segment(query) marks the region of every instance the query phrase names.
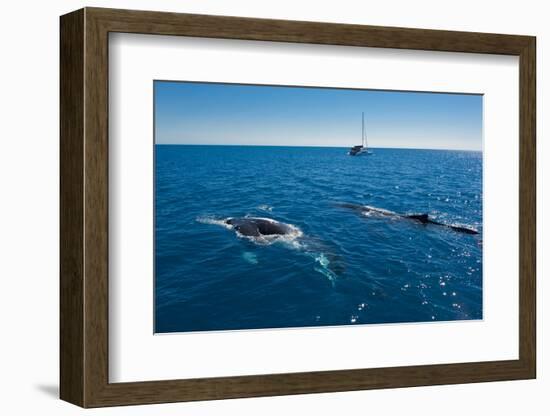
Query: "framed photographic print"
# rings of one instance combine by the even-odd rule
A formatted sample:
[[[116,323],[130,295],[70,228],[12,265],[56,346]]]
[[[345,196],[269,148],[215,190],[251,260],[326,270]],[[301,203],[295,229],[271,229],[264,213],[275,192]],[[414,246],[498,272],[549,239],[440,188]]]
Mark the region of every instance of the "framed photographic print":
[[[84,407],[91,407],[522,379],[536,377],[535,295],[535,37],[90,8],[61,16],[61,398]]]

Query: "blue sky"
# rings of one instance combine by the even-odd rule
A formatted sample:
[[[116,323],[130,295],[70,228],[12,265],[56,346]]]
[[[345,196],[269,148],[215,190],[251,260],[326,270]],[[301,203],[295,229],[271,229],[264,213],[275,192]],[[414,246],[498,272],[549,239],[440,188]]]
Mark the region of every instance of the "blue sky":
[[[155,81],[155,144],[255,145],[349,147],[361,143],[361,112],[365,111],[365,119],[368,144],[372,147],[482,150],[482,95],[476,95],[317,88]]]

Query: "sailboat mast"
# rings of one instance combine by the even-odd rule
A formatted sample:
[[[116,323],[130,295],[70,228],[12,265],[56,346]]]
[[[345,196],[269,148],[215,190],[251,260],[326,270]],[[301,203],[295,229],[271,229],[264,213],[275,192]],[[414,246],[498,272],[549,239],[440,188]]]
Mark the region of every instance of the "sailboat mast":
[[[365,133],[364,116],[364,112],[362,112],[362,145],[364,148],[365,144]]]
[[[365,125],[364,130],[364,146],[366,150],[368,147],[367,137]],[[363,118],[364,118],[364,112],[363,114]],[[363,119],[363,124],[364,124],[364,120]]]

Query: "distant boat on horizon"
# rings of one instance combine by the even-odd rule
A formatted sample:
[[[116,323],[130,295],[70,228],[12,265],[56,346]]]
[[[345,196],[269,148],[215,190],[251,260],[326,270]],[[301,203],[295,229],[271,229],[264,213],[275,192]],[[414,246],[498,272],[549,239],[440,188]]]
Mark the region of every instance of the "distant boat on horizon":
[[[368,150],[367,139],[365,132],[364,112],[362,112],[362,144],[351,147],[348,154],[351,156],[370,155],[374,153],[373,152]]]

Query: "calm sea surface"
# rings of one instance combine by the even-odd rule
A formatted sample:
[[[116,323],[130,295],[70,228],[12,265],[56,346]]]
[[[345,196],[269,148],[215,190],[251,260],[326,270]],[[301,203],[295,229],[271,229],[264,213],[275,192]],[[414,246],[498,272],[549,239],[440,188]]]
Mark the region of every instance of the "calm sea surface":
[[[375,149],[372,156],[352,157],[342,148],[156,145],[155,234],[155,332],[172,332],[244,329],[482,319],[482,154],[478,152],[388,149]],[[224,218],[246,216],[269,218],[297,227],[292,235],[267,240],[242,237],[223,223]],[[340,202],[366,205],[401,214],[426,213],[439,222],[476,228],[480,235],[463,234],[446,227],[426,225],[394,215],[368,214],[340,207]]]

